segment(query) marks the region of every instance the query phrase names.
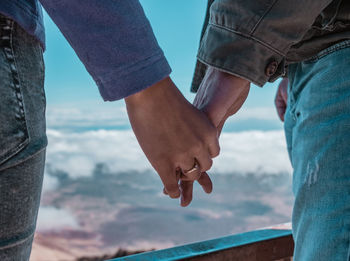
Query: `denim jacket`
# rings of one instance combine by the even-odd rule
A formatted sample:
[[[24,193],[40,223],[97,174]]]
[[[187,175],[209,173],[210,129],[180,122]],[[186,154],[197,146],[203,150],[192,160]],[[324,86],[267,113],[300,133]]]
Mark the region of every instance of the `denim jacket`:
[[[164,55],[155,38],[149,23],[138,0],[46,0],[39,1],[64,35],[97,84],[104,100],[112,101],[126,97],[152,85],[169,75],[171,70]],[[0,13],[14,20],[30,34],[36,37],[45,47],[45,39],[41,7],[38,0],[0,0]]]
[[[196,92],[201,82],[208,65],[215,67],[219,69],[248,80],[259,86],[263,86],[268,81],[272,81],[286,74],[287,65],[308,59],[324,49],[336,43],[350,38],[350,0],[295,0],[291,1],[281,0],[209,0],[206,17],[197,58],[197,63],[191,90]]]

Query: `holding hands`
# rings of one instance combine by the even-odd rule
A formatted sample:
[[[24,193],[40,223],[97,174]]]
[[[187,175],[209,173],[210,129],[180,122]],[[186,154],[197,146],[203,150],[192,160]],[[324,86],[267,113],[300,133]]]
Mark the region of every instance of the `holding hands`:
[[[239,110],[245,101],[248,95],[250,87],[250,82],[227,73],[218,70],[213,67],[208,67],[206,74],[199,88],[193,103],[195,107],[204,113],[217,130],[218,137],[219,137],[225,122],[228,118]],[[187,191],[193,191],[193,182],[187,184]],[[185,197],[187,205],[192,201],[192,194],[191,197]],[[203,172],[202,177],[207,174]],[[199,183],[201,183],[199,179]]]
[[[219,70],[209,66],[192,105],[186,100],[169,77],[140,92],[126,98],[125,102],[132,127],[141,147],[152,165],[159,175],[164,185],[164,193],[173,198],[181,198],[181,206],[188,206],[192,200],[193,184],[197,180],[205,192],[210,193],[212,189],[212,181],[206,172],[212,167],[212,159],[218,155],[220,150],[218,138],[226,120],[240,109],[247,98],[250,88],[249,81]],[[283,80],[279,87],[275,102],[279,116],[283,121],[286,105],[286,87],[289,81]]]
[[[212,164],[212,159],[218,155],[220,150],[218,141],[217,130],[209,120],[204,113],[200,111],[187,101],[173,83],[170,78],[166,78],[150,87],[125,99],[127,110],[132,127],[140,145],[148,159],[159,175],[164,185],[164,191],[172,198],[177,198],[181,196],[181,205],[186,206],[191,202],[193,182],[197,179],[206,192],[210,193],[212,189],[212,184],[210,178],[205,172],[211,168]]]
[[[220,150],[218,137],[227,118],[237,112],[246,99],[250,88],[250,83],[245,80],[209,67],[202,83],[192,105],[187,101],[176,87],[169,77],[140,92],[126,98],[125,101],[131,125],[140,145],[148,159],[161,178],[164,186],[164,193],[173,198],[181,198],[181,206],[188,206],[192,200],[193,183],[197,180],[205,192],[210,193],[212,189],[212,181],[206,172],[212,167],[212,159],[218,155]]]

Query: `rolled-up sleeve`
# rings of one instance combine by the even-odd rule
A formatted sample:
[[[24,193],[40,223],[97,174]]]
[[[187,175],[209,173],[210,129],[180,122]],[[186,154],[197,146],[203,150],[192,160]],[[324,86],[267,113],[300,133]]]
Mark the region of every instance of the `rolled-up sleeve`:
[[[200,46],[197,57],[198,59],[194,78],[192,84],[192,92],[197,90],[205,73],[205,68],[209,65],[217,68],[221,70],[246,79],[259,86],[263,86],[268,81],[272,81],[280,76],[284,74],[285,60],[286,56],[291,46],[301,41],[303,37],[323,10],[331,3],[331,0],[296,0],[292,1],[278,0],[215,0],[214,2],[209,1],[210,6],[208,9],[209,17],[208,22],[205,26],[205,32],[202,37]]]
[[[40,0],[42,5],[66,38],[97,84],[104,100],[109,101],[121,99],[140,91],[167,77],[171,71],[168,63],[156,40],[150,25],[138,0],[44,0]]]

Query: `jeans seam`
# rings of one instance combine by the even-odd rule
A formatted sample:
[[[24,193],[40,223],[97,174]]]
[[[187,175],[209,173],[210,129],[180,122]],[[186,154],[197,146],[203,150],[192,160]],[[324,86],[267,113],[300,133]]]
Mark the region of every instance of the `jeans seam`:
[[[44,151],[46,150],[46,147],[43,147],[43,148],[32,154],[28,157],[27,157],[22,160],[17,161],[14,163],[10,165],[3,168],[2,168],[0,164],[0,172],[1,172],[7,169],[15,167],[32,158]]]
[[[226,69],[221,65],[219,65],[215,63],[208,62],[207,59],[203,58],[201,58],[198,56],[197,55],[197,60],[199,61],[203,64],[207,66],[210,66],[218,68],[220,71],[228,73],[244,79],[249,81],[253,81],[247,75],[245,72],[241,71],[236,71],[234,72]],[[256,81],[256,84],[260,84],[262,87],[263,83],[261,81],[257,80],[254,80]]]
[[[24,127],[26,131],[26,138],[15,147],[9,150],[0,161],[0,165],[5,162],[20,151],[30,142],[30,138],[28,134],[27,124],[25,114],[24,103],[22,97],[21,90],[20,86],[21,86],[20,78],[18,73],[16,60],[14,52],[13,43],[13,33],[15,22],[10,19],[6,19],[6,23],[1,27],[3,35],[2,34],[1,39],[4,44],[4,53],[7,60],[9,64],[10,70],[13,78],[10,87],[13,88],[16,98],[19,111],[16,114],[16,120],[24,120]]]
[[[256,37],[251,34],[247,34],[225,26],[224,25],[220,25],[213,22],[209,22],[209,25],[215,27],[225,30],[232,33],[236,34],[260,44],[271,51],[281,56],[285,57],[286,55],[286,54],[260,39]]]
[[[258,27],[261,23],[262,21],[271,10],[278,1],[279,0],[274,0],[263,14],[253,28],[250,33],[251,37],[254,34]]]
[[[26,122],[25,113],[25,106],[23,102],[23,97],[21,91],[21,80],[19,76],[18,67],[15,54],[14,52],[13,43],[13,33],[12,34],[11,32],[10,40],[11,50],[11,54],[13,57],[13,61],[14,67],[12,68],[11,66],[11,69],[13,76],[15,82],[18,82],[17,87],[15,83],[14,84],[16,94],[16,98],[20,109],[22,109],[22,111],[20,111],[22,115],[21,115],[24,119]],[[11,21],[11,25],[12,33],[15,25],[14,21]]]
[[[22,244],[29,239],[31,239],[33,236],[35,232],[35,228],[34,230],[29,231],[29,233],[27,232],[24,236],[20,237],[20,236],[12,238],[6,241],[12,242],[10,241],[15,241],[15,243],[9,244],[2,246],[0,244],[0,251]]]
[[[333,45],[319,52],[319,53],[304,61],[302,62],[305,63],[311,63],[316,62],[321,59],[330,54],[343,49],[350,47],[350,40],[346,40],[341,42],[340,42]]]

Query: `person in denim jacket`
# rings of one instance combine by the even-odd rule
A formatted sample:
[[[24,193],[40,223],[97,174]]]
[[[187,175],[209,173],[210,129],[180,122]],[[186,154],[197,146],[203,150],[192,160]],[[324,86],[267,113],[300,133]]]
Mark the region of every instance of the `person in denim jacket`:
[[[250,82],[262,87],[268,81],[273,81],[279,77],[284,77],[278,88],[275,102],[278,114],[284,125],[288,150],[293,169],[293,192],[295,196],[292,220],[292,227],[295,247],[293,260],[311,261],[350,260],[350,95],[350,2],[345,0],[297,0],[293,1],[265,0],[260,1],[240,0],[209,0],[206,18],[202,34],[197,63],[191,90],[197,92],[194,103],[198,108],[205,112],[220,132],[226,119],[238,111],[246,99],[250,89]]]

